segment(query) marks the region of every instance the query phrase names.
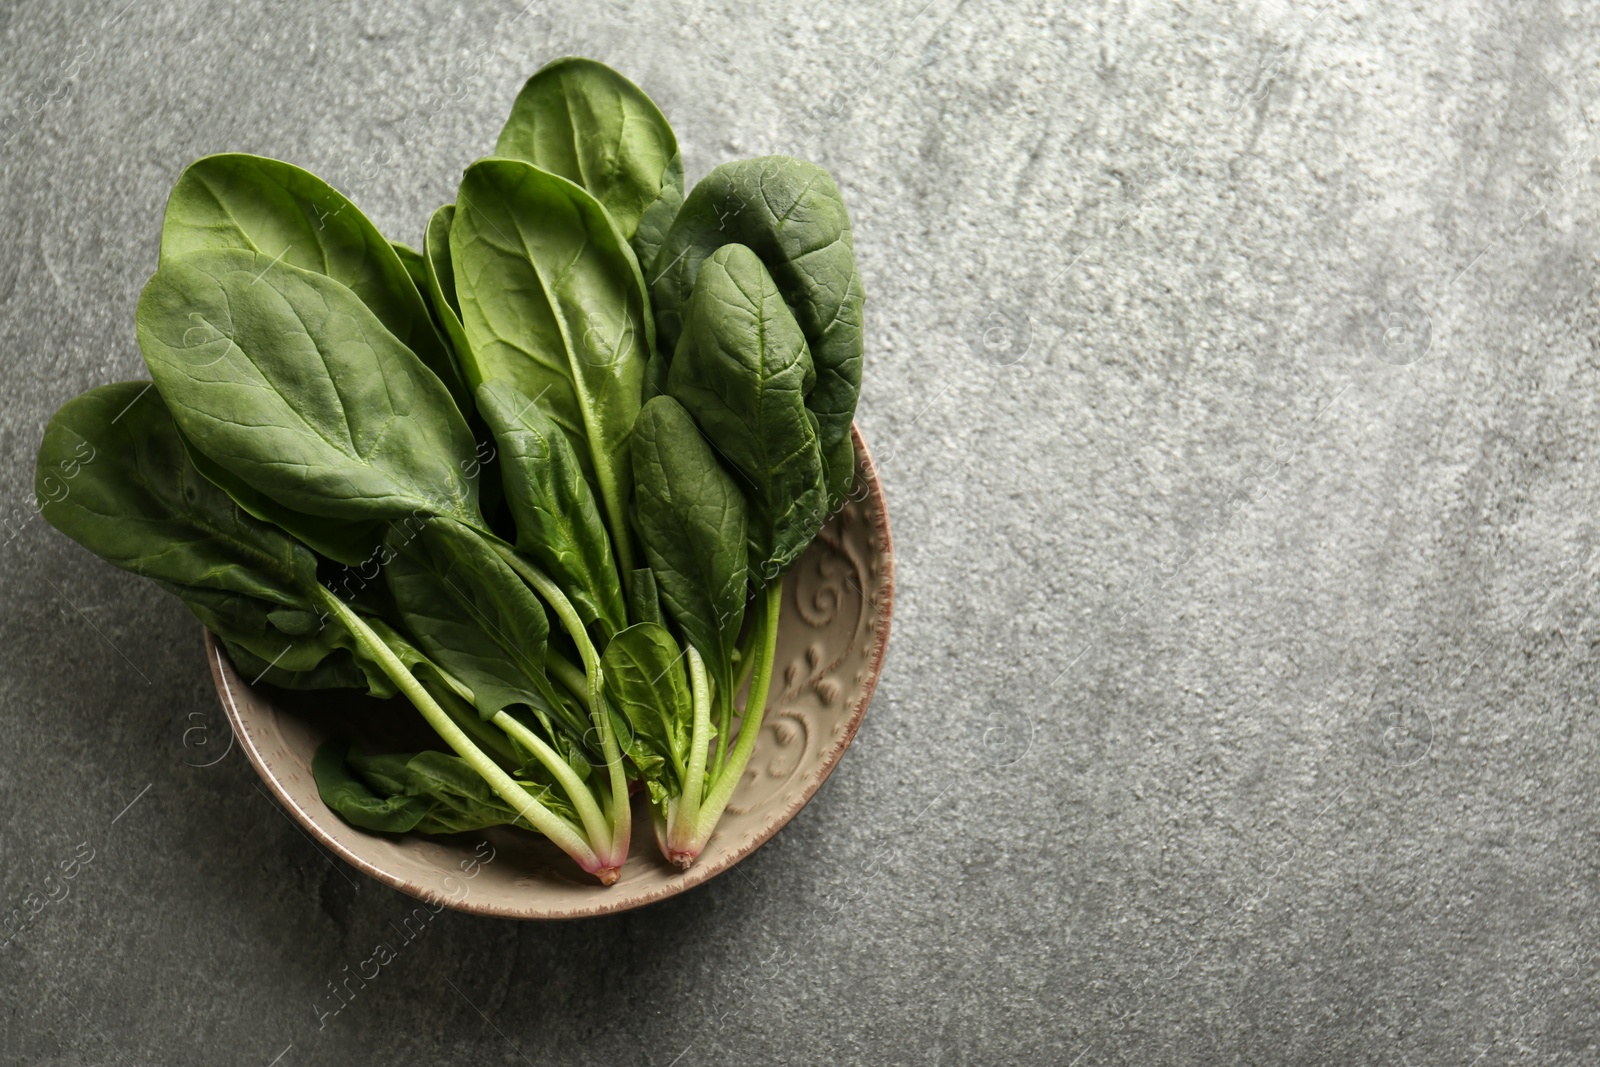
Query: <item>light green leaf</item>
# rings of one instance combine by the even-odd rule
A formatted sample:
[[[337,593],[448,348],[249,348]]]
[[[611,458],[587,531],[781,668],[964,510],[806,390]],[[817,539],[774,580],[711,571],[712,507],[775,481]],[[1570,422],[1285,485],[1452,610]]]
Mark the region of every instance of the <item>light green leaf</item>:
[[[430,218],[425,235],[426,290],[432,307],[457,355],[458,365],[465,367],[470,365],[468,342],[461,322],[459,304],[456,294],[454,273],[450,257],[449,233],[456,208],[453,203],[439,206]]]
[[[656,623],[640,623],[623,630],[608,644],[602,660],[606,697],[626,720],[627,734],[635,747],[659,758],[639,767],[657,802],[680,794],[690,755],[689,749],[693,723],[693,705],[683,653],[669,631]]]

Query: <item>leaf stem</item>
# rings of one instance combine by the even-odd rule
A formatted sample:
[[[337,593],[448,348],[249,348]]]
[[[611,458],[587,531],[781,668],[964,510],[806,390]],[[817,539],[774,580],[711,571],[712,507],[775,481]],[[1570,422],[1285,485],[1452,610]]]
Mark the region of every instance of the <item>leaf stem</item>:
[[[495,549],[518,574],[550,605],[577,646],[586,674],[590,717],[599,733],[601,748],[609,774],[610,791],[608,806],[612,830],[607,855],[619,867],[626,856],[632,833],[631,808],[623,760],[603,695],[603,677],[599,656],[576,610],[557,584],[534,565],[501,541],[490,541]]]
[[[487,722],[447,684],[430,685],[426,680],[421,683],[450,716],[459,728],[493,756],[502,767],[514,769],[518,761],[506,735]]]
[[[755,646],[758,635],[756,626],[752,626],[746,639],[738,650],[739,654],[738,668],[732,686],[733,692],[730,697],[735,696],[750,678],[755,659]]]
[[[545,661],[546,670],[574,696],[582,702],[586,712],[590,711],[586,677],[583,671],[559,653],[551,649],[547,649]]]
[[[726,747],[728,736],[731,732],[731,714],[734,708],[737,693],[751,677],[755,658],[755,650],[759,634],[759,626],[752,625],[737,651],[738,660],[737,669],[726,672],[726,699],[723,705],[723,719],[719,726],[717,772],[725,768],[730,754]]]
[[[512,809],[605,884],[614,883],[619,872],[602,862],[590,844],[568,823],[539,802],[476,745],[376,633],[338,597],[320,585],[314,587],[314,595],[321,606],[339,621],[413,704],[445,743],[477,772]]]
[[[670,861],[685,869],[691,866],[699,850],[692,847],[702,799],[705,792],[707,762],[710,749],[711,711],[710,685],[704,661],[696,649],[690,645],[687,649],[693,711],[688,766],[680,796],[669,810],[666,856]]]
[[[591,841],[606,841],[610,839],[611,828],[589,789],[566,761],[539,736],[503,709],[492,718],[493,724],[533,752],[538,761],[554,776],[568,796],[578,814]]]
[[[781,578],[766,587],[761,614],[757,620],[756,654],[759,664],[753,677],[737,740],[726,766],[719,770],[699,811],[693,837],[694,852],[696,856],[710,838],[747,766],[761,728],[773,673],[779,617],[781,609],[783,582]]]

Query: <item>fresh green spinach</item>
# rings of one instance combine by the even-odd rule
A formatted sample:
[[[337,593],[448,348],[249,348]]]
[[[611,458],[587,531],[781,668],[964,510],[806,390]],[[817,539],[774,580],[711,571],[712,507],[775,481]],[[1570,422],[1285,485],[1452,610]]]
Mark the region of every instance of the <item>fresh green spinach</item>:
[[[450,250],[468,351],[466,367],[474,388],[491,379],[505,380],[539,402],[581,455],[605,513],[623,574],[632,570],[632,550],[626,534],[630,490],[628,436],[639,409],[645,359],[654,341],[643,280],[620,232],[597,200],[572,183],[519,160],[491,159],[475,163],[464,175],[450,232]]]
[[[463,473],[476,456],[476,445],[460,413],[443,386],[349,289],[330,278],[243,249],[195,252],[163,262],[141,296],[137,318],[138,340],[154,379],[186,437],[217,464],[281,504],[300,512],[339,519],[393,521],[419,512],[449,515],[470,523],[479,522],[476,484]]]
[[[169,198],[163,223],[160,254],[163,263],[195,251],[235,248],[261,253],[271,259],[327,276],[349,287],[390,331],[444,382],[464,411],[471,402],[454,363],[398,251],[349,200],[318,177],[288,163],[249,154],[231,153],[202,157],[183,171]]]
[[[842,197],[830,175],[816,165],[789,157],[773,156],[722,164],[698,183],[686,198],[649,273],[661,353],[670,357],[684,328],[684,317],[703,265],[720,246],[737,243],[750,247],[766,266],[807,339],[816,380],[805,401],[817,418],[819,446],[829,460],[829,500],[843,499],[854,466],[842,463],[859,394],[863,355],[863,291],[854,258],[852,229]]]
[[[586,58],[568,57],[550,63],[528,78],[496,143],[496,156],[522,160],[584,187],[606,208],[624,237],[631,242],[640,265],[651,262],[684,198],[683,164],[672,129],[654,103],[636,85],[611,68]]]
[[[671,126],[639,87],[601,63],[564,58],[538,71],[523,87],[491,157],[467,168],[455,201],[432,213],[420,250],[389,239],[327,182],[284,162],[236,153],[205,157],[184,170],[165,209],[159,265],[139,300],[136,335],[155,382],[103,386],[63,406],[40,444],[37,486],[46,519],[93,551],[177,595],[256,682],[405,697],[450,751],[366,755],[334,741],[318,752],[312,769],[324,801],[353,825],[388,833],[449,833],[507,824],[534,827],[607,885],[617,881],[632,832],[629,779],[643,787],[664,856],[687,867],[704,848],[751,760],[772,686],[785,574],[846,491],[856,467],[851,430],[861,375],[863,301],[847,211],[832,178],[815,166],[779,156],[719,166],[685,198],[681,156]]]
[[[684,405],[719,454],[742,476],[741,484],[749,503],[750,570],[769,579],[786,569],[814,537],[822,523],[827,487],[815,416],[804,404],[815,378],[810,352],[803,334],[761,260],[745,245],[731,244],[720,247],[705,261],[684,314],[684,326],[668,376],[668,393]]]
[[[488,380],[478,388],[477,401],[480,412],[494,434],[499,449],[507,503],[517,529],[516,548],[537,561],[562,588],[587,624],[600,627],[602,643],[627,625],[623,597],[609,537],[580,460],[571,443],[539,405],[506,381]]]

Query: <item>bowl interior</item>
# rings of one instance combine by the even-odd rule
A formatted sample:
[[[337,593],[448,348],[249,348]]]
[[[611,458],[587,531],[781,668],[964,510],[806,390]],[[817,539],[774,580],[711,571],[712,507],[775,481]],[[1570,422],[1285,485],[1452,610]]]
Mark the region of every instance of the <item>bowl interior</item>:
[[[424,900],[473,912],[516,918],[575,918],[626,910],[681,892],[722,872],[765,842],[807,802],[836,765],[859,726],[878,679],[888,635],[893,593],[892,544],[880,485],[866,446],[857,432],[858,479],[851,499],[829,522],[786,577],[772,691],[753,757],[716,832],[695,866],[683,872],[660,858],[646,805],[636,796],[632,846],[618,883],[605,889],[541,836],[505,827],[446,837],[371,834],[349,826],[322,803],[310,771],[312,755],[328,736],[346,736],[377,751],[414,750],[432,741],[424,722],[408,704],[335,692],[303,693],[252,684],[238,674],[220,645],[207,633],[207,652],[216,686],[241,747],[274,794],[317,840],[363,871]]]

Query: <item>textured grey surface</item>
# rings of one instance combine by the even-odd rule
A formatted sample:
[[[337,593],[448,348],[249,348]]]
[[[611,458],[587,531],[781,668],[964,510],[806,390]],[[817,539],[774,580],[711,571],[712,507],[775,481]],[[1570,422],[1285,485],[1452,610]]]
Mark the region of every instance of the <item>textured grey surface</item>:
[[[0,551],[0,907],[24,909],[64,887],[0,953],[0,1062],[53,1064],[814,1063],[1594,1063],[1600,995],[1596,548],[1600,218],[1600,13],[1584,3],[1455,2],[1005,4],[409,3],[356,15],[313,3],[21,2],[0,4],[0,361],[4,538]],[[31,453],[53,408],[92,383],[143,375],[131,324],[169,184],[193,156],[233,148],[288,158],[325,175],[396,237],[413,241],[466,162],[486,151],[522,78],[564,52],[611,61],[647,88],[677,127],[692,180],[724,159],[775,151],[810,156],[833,170],[851,203],[870,306],[862,428],[882,459],[899,554],[899,609],[886,672],[857,744],[811,806],[738,870],[676,900],[615,919],[544,927],[441,914],[337,1016],[327,987],[370,955],[411,902],[321,855],[261,792],[237,751],[204,768],[227,744],[193,622],[174,600],[93,560],[31,516]],[[83,843],[94,855],[69,884],[46,881]]]

